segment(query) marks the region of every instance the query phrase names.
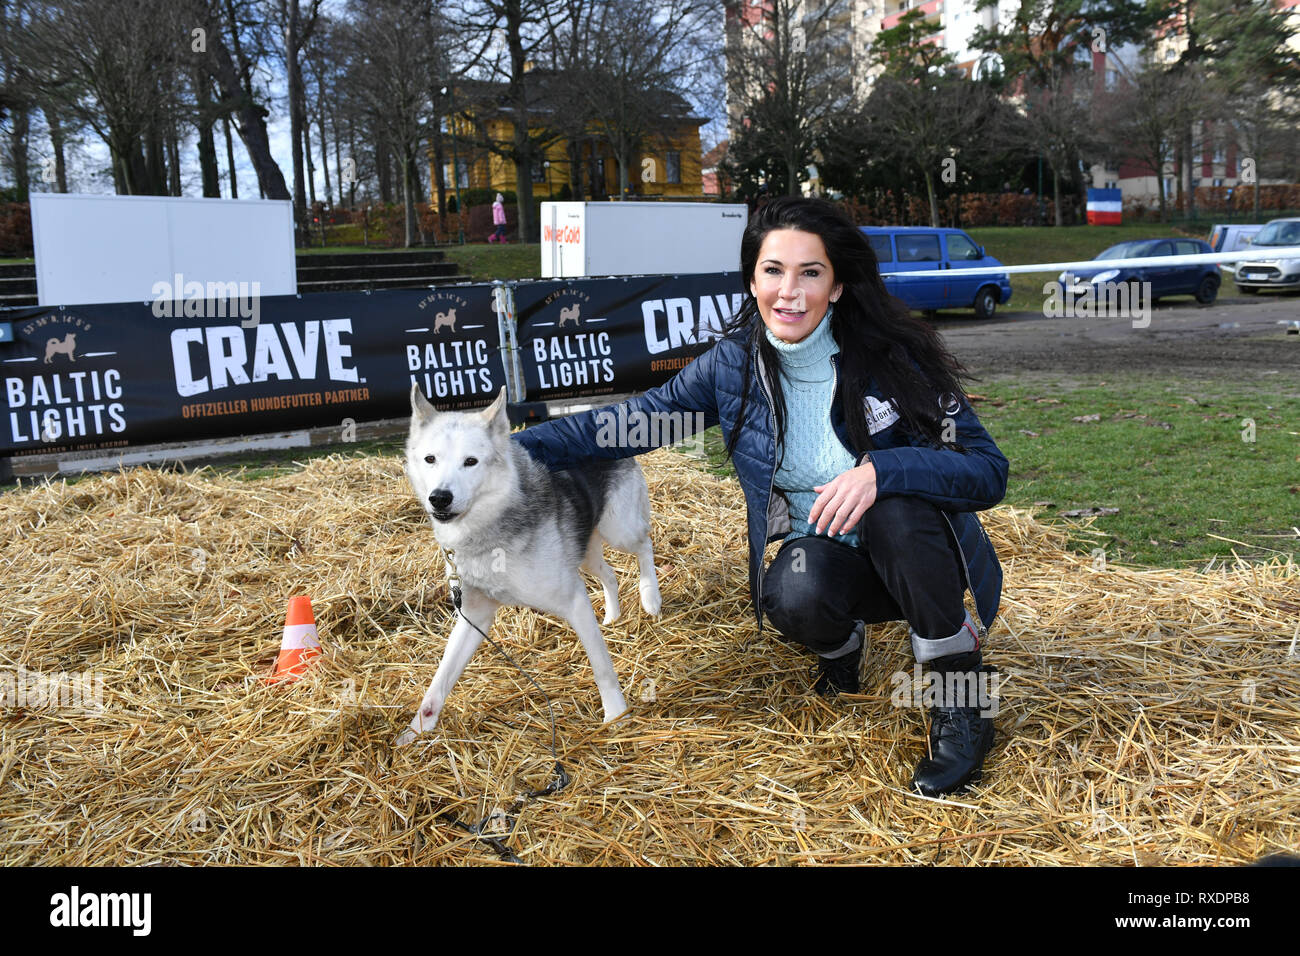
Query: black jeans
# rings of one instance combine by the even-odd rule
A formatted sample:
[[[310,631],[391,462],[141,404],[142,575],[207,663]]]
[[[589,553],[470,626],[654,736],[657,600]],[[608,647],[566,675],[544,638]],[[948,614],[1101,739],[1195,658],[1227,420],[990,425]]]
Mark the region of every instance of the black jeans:
[[[944,517],[936,506],[914,496],[894,496],[876,501],[864,515],[857,529],[859,547],[819,535],[787,539],[765,572],[762,593],[763,610],[783,637],[825,654],[845,645],[857,620],[868,624],[905,619],[918,636],[929,639],[947,638],[962,628],[967,615],[963,603],[966,578]]]

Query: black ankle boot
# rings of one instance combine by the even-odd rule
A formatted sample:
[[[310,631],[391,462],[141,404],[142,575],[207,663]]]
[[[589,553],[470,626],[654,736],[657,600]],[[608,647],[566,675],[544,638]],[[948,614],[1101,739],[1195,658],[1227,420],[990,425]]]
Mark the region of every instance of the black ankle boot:
[[[981,779],[983,762],[992,744],[994,733],[992,717],[982,717],[979,699],[970,699],[970,690],[979,691],[981,687],[979,675],[997,672],[995,667],[982,665],[980,652],[976,650],[934,660],[931,665],[934,678],[940,682],[934,690],[938,702],[930,708],[929,755],[919,761],[913,777],[913,788],[925,796],[938,796],[960,790]],[[946,674],[975,675],[974,688],[968,678],[957,682],[955,699],[948,699]]]
[[[818,677],[813,687],[819,695],[830,697],[842,693],[859,693],[859,671],[865,645],[865,628],[860,624],[855,630],[858,640],[858,645],[856,649],[840,657],[830,659],[818,656]]]

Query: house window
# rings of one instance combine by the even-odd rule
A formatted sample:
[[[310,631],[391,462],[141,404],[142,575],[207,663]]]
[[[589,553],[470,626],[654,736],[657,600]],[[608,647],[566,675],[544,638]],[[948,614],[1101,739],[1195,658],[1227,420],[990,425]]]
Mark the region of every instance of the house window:
[[[666,154],[666,170],[667,182],[671,184],[681,184],[681,155],[680,151],[668,151]]]
[[[1220,187],[1224,185],[1224,180],[1221,178],[1214,178],[1212,182],[1214,187]]]
[[[1175,180],[1172,178],[1165,178],[1165,194],[1166,198],[1172,198],[1175,194]]]
[[[1213,156],[1213,162],[1221,164],[1226,162],[1226,149],[1224,144],[1221,142],[1216,144]]]

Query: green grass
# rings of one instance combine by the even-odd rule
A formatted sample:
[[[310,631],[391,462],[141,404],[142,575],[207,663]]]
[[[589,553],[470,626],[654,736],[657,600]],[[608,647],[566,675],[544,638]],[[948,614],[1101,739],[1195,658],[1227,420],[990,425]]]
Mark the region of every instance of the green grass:
[[[473,276],[476,280],[507,279],[535,279],[540,277],[541,265],[541,247],[539,243],[522,244],[511,242],[504,245],[481,243],[438,247],[446,252],[447,259],[456,263],[461,273]]]
[[[1094,386],[1028,385],[1007,380],[986,380],[978,389],[977,413],[1011,464],[1005,503],[1034,510],[1043,522],[1076,530],[1070,545],[1084,555],[1102,547],[1108,561],[1147,567],[1203,567],[1213,558],[1232,560],[1233,553],[1253,561],[1288,556],[1300,562],[1300,535],[1293,529],[1300,521],[1300,390],[1286,397],[1244,384],[1226,383],[1187,385],[1167,379],[1113,379]],[[724,456],[720,431],[714,428],[705,437],[706,469],[715,474],[734,474]],[[1096,517],[1086,533],[1087,519],[1062,519],[1059,513],[1089,507],[1119,508],[1118,514]],[[1243,418],[1255,421],[1255,442],[1243,441]],[[1099,421],[1080,423],[1072,418],[1100,414]]]
[[[1080,550],[1106,549],[1108,559],[1136,565],[1171,567],[1203,566],[1213,557],[1231,559],[1233,553],[1254,560],[1287,555],[1300,561],[1300,535],[1293,529],[1300,520],[1300,393],[1287,396],[1248,384],[1223,381],[1191,385],[1163,379],[1116,377],[1096,386],[1072,388],[991,380],[978,389],[988,400],[976,403],[977,413],[1011,463],[1007,502],[1026,508],[1045,500],[1054,504],[1037,508],[1045,522],[1064,523],[1059,512],[1089,507],[1117,507],[1120,513],[1096,518],[1091,528],[1105,537],[1079,536]],[[1254,441],[1243,440],[1245,419],[1254,420]],[[1098,422],[1074,422],[1075,417],[1100,414]]]
[[[357,253],[378,254],[399,253],[417,251],[445,250],[447,246],[415,246],[411,248],[356,244],[298,247],[295,251],[297,255],[309,256],[314,255],[327,255],[339,253]]]
[[[477,281],[489,281],[493,279],[534,279],[540,276],[540,244],[511,242],[503,245],[484,243],[453,244],[430,247],[412,247],[417,250],[442,252],[448,261],[457,264],[459,273],[470,276]],[[355,245],[300,248],[296,252],[301,255],[315,255],[341,253],[385,253],[411,250]]]

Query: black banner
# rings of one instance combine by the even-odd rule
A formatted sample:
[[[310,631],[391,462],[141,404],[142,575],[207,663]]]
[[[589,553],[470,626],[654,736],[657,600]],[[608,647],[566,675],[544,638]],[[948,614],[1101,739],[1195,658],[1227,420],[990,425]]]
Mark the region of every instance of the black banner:
[[[641,391],[663,383],[719,338],[721,328],[744,301],[737,272],[678,276],[652,276],[520,282],[514,288],[517,340],[528,401]]]
[[[487,405],[506,382],[492,285],[479,284],[428,289],[220,300],[215,299],[11,309],[0,314],[0,321],[11,323],[15,340],[0,343],[0,376],[8,406],[0,425],[0,455],[16,456],[269,432],[402,416],[409,412],[409,385],[416,380],[439,409],[461,409]]]
[[[7,405],[0,427],[0,456],[20,456],[244,435],[369,421],[406,415],[410,383],[417,382],[438,408],[452,410],[485,406],[507,383],[493,285],[469,284],[428,289],[253,298],[201,299],[4,310],[0,319],[12,327],[13,340],[0,342],[0,379]],[[521,282],[514,286],[518,355],[526,392],[512,401],[534,401],[641,391],[661,384],[709,347],[743,300],[736,273]]]

